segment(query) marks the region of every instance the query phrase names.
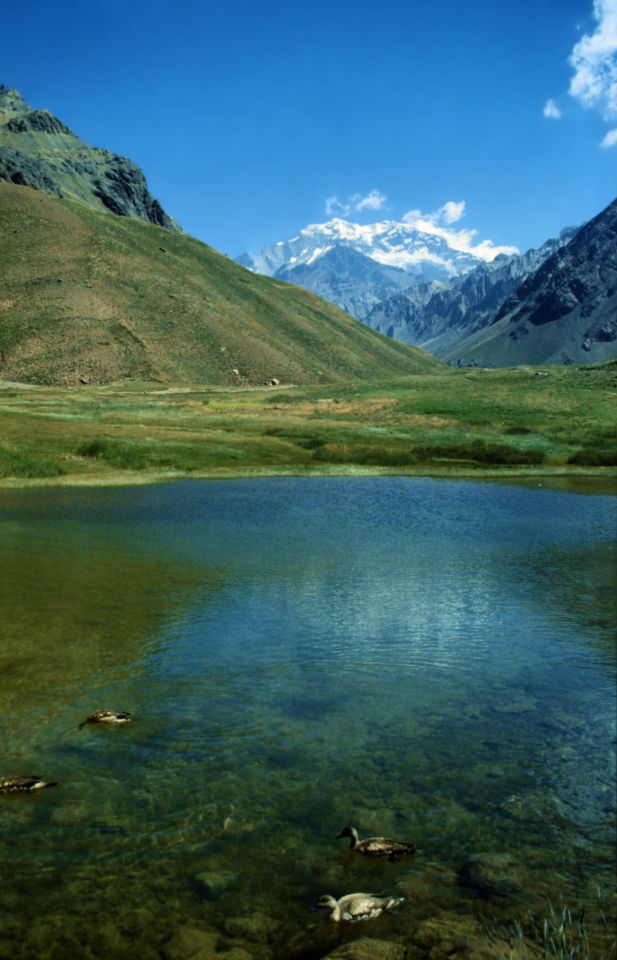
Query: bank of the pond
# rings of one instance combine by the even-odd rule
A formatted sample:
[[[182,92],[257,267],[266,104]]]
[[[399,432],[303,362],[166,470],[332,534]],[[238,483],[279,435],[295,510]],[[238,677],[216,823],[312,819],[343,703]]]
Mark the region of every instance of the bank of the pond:
[[[0,385],[0,486],[109,485],[158,482],[187,477],[204,478],[279,476],[427,476],[481,479],[562,476],[617,476],[617,445],[614,424],[617,378],[614,364],[599,367],[461,371],[447,370],[391,382],[338,385],[222,388],[124,383],[79,388]]]
[[[433,467],[420,467],[413,469],[382,467],[365,467],[358,465],[324,465],[320,467],[272,467],[239,469],[225,468],[186,472],[173,470],[139,471],[116,470],[94,474],[72,474],[39,478],[0,477],[0,490],[11,490],[45,488],[120,487],[167,483],[183,480],[233,480],[284,477],[407,477],[485,481],[500,481],[534,485],[541,484],[561,486],[587,481],[606,494],[617,494],[617,468],[531,467],[527,469],[503,468],[468,468],[451,466],[440,469]]]

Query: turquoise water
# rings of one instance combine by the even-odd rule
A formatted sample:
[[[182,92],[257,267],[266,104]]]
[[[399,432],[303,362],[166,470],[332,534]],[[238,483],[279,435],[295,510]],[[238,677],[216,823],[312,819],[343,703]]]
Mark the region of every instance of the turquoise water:
[[[367,890],[408,897],[404,908],[361,927],[360,934],[414,943],[418,929],[433,917],[482,917],[507,922],[542,909],[546,899],[592,905],[598,886],[610,897],[615,887],[615,665],[617,497],[413,478],[279,478],[108,489],[0,493],[0,714],[2,726],[0,777],[33,773],[60,784],[35,796],[1,797],[0,957],[157,957],[182,928],[200,929],[220,951],[241,950],[259,960],[321,957],[349,935],[309,911],[321,895]],[[390,865],[351,858],[335,835],[349,822],[363,835],[384,834],[417,844],[415,860]],[[460,882],[470,858],[486,853],[513,858],[506,891]],[[78,726],[89,711],[109,706],[134,712],[134,723],[116,729]]]

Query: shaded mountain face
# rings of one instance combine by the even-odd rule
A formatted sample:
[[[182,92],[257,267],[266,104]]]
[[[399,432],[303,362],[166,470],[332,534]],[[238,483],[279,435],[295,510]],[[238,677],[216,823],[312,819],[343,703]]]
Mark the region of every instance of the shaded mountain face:
[[[466,339],[469,335],[493,322],[505,299],[526,277],[536,269],[553,253],[565,245],[575,233],[576,229],[566,229],[555,239],[549,240],[541,247],[517,256],[499,256],[490,263],[483,263],[467,274],[446,284],[437,282],[417,285],[376,305],[365,318],[365,322],[374,329],[405,342],[421,345],[439,357]]]
[[[0,379],[51,384],[101,383],[125,379],[210,384],[263,384],[276,378],[282,382],[329,383],[408,376],[441,368],[441,362],[422,351],[382,336],[307,291],[267,277],[255,275],[195,239],[134,218],[111,216],[84,202],[55,198],[26,186],[0,183]]]
[[[288,240],[278,242],[265,248],[258,254],[243,254],[237,258],[238,262],[256,272],[285,279],[310,289],[353,313],[357,317],[364,318],[375,304],[390,294],[413,284],[436,280],[446,281],[465,274],[484,261],[480,257],[455,249],[443,237],[426,233],[404,222],[386,221],[363,226],[337,217],[325,223],[310,225]]]
[[[310,264],[300,264],[292,268],[281,267],[274,275],[279,279],[299,285],[336,304],[353,316],[362,319],[372,307],[392,294],[408,287],[410,282],[410,276],[405,270],[380,264],[350,247],[333,247]]]
[[[490,325],[484,328],[442,355],[450,362],[462,365],[511,366],[523,363],[584,363],[597,362],[617,357],[617,199],[580,229],[567,245],[553,253],[504,300]]]
[[[179,230],[178,226],[150,193],[143,172],[129,160],[109,151],[87,145],[61,121],[46,110],[32,109],[16,90],[0,85],[0,181],[29,186],[53,196],[77,199],[95,208],[121,216],[144,220],[170,230]]]

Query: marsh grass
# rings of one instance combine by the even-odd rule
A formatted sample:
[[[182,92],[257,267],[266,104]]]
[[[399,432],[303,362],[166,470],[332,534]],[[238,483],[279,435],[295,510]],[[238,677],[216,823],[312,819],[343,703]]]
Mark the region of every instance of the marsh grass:
[[[172,474],[316,473],[368,471],[480,476],[549,472],[614,474],[617,463],[614,416],[617,381],[614,364],[589,368],[546,368],[540,377],[532,367],[509,370],[451,370],[385,382],[272,389],[243,387],[225,388],[127,382],[100,387],[0,387],[0,477],[30,479],[80,475],[94,482],[127,472],[142,474],[145,479]]]
[[[596,902],[594,906],[594,923],[592,928],[587,926],[585,905],[572,908],[563,904],[557,909],[549,898],[545,915],[541,917],[533,917],[525,929],[519,921],[508,927],[491,926],[488,931],[488,939],[494,946],[496,960],[572,960],[613,960],[617,955],[617,935],[614,917],[607,917],[603,892],[598,888]],[[504,953],[503,941],[508,944]]]

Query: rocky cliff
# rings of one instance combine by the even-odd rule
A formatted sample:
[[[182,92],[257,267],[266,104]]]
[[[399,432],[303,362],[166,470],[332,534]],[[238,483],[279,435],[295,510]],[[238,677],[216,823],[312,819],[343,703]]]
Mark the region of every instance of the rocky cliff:
[[[143,172],[130,160],[104,149],[89,146],[48,110],[33,109],[16,90],[0,85],[0,181],[29,186],[53,196],[77,199],[96,209],[102,209],[119,216],[143,220],[176,232],[180,228],[149,192]]]

